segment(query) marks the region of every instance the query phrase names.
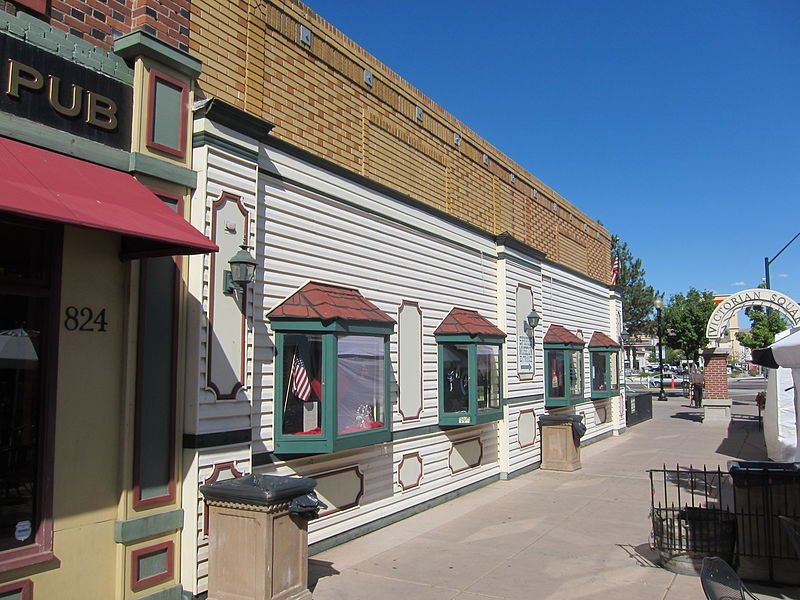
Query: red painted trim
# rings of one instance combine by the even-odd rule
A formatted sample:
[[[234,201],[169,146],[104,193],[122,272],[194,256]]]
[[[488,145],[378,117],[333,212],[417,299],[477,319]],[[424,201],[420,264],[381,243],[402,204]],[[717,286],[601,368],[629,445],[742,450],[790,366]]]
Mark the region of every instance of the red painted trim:
[[[242,380],[245,376],[246,346],[246,306],[242,312],[241,327],[241,338],[242,342],[240,380],[235,383],[230,392],[222,392],[216,384],[212,381],[213,347],[212,343],[216,288],[216,269],[217,253],[213,253],[210,258],[209,305],[208,317],[209,321],[207,344],[206,386],[213,391],[218,399],[232,400],[236,398],[238,390],[245,386]],[[242,198],[224,191],[212,205],[212,216],[211,239],[216,240],[217,236],[217,218],[218,210],[229,201],[234,201],[237,205],[244,218],[244,230],[243,237],[245,244],[249,237],[249,213],[244,205]]]
[[[212,473],[208,478],[204,480],[204,484],[210,484],[216,482],[221,472],[226,469],[230,471],[234,478],[239,478],[244,475],[235,467],[235,461],[229,461],[227,462],[215,464]],[[209,533],[209,514],[207,502],[204,499],[203,506],[203,533],[206,537]]]
[[[140,471],[141,467],[141,404],[143,376],[140,370],[143,360],[143,346],[144,298],[146,291],[146,276],[148,261],[142,259],[139,278],[140,282],[137,333],[137,380],[135,393],[133,483],[133,508],[137,510],[172,503],[176,500],[176,462],[175,458],[177,406],[177,381],[179,298],[181,281],[180,263],[175,265],[174,293],[172,311],[172,329],[171,333],[173,350],[170,359],[170,417],[168,461],[168,475],[167,494],[147,499],[141,499]]]
[[[20,600],[32,600],[33,596],[33,581],[29,579],[28,579],[6,584],[0,584],[0,594],[6,594],[12,592],[18,592]]]
[[[424,347],[423,314],[420,306],[418,302],[403,300],[398,310],[397,316],[398,330],[398,381],[397,385],[398,389],[398,411],[403,422],[419,420],[424,408],[424,364],[421,356],[419,361],[420,381],[420,401],[419,408],[416,414],[412,416],[406,416],[403,412],[399,401],[400,395],[399,384],[400,360],[401,353],[400,350],[400,337],[399,332],[400,314],[405,306],[416,307],[419,315],[420,331],[420,348],[424,353]]]
[[[135,592],[159,583],[172,579],[175,570],[174,565],[174,541],[168,541],[162,543],[137,549],[131,552],[131,589]],[[139,559],[140,557],[162,551],[166,549],[166,570],[160,573],[141,579],[139,577]]]
[[[519,411],[517,418],[517,442],[520,449],[528,448],[534,446],[537,440],[537,421],[535,411],[534,409],[527,409]],[[533,439],[530,443],[526,444],[520,443],[519,434],[519,419],[524,413],[528,413],[532,414],[534,419],[533,424]]]
[[[483,457],[483,444],[480,436],[476,436],[474,437],[468,438],[451,443],[451,447],[448,454],[448,467],[453,475],[481,465]],[[474,464],[469,464],[465,467],[461,469],[455,470],[452,467],[451,457],[457,445],[463,444],[477,440],[480,447],[480,453],[477,462]]]
[[[166,153],[182,159],[186,157],[186,147],[188,112],[188,88],[187,84],[151,67],[149,80],[147,134],[146,144],[148,148]],[[154,141],[155,101],[156,80],[163,81],[176,87],[181,90],[180,138],[180,148],[173,148]]]
[[[364,492],[364,475],[360,470],[358,466],[354,466],[309,476],[318,481],[323,478],[335,475],[349,471],[355,471],[356,474],[360,481],[360,489],[355,499],[352,503],[338,507],[334,507],[329,510],[323,512],[318,516],[322,517],[337,513],[354,507],[359,506],[362,497]]]
[[[2,220],[45,229],[50,246],[47,250],[51,259],[49,289],[38,286],[34,289],[26,286],[16,289],[18,293],[27,293],[48,297],[48,318],[46,337],[41,343],[45,349],[44,372],[40,421],[41,431],[38,441],[38,461],[40,472],[37,484],[36,512],[39,516],[33,543],[22,547],[0,552],[0,573],[52,560],[56,557],[53,552],[53,502],[55,438],[59,338],[61,323],[60,307],[63,254],[63,226],[36,222],[4,216]]]
[[[402,490],[404,491],[418,487],[422,479],[424,466],[424,462],[419,452],[413,452],[402,456],[400,463],[398,465],[398,482]],[[400,471],[406,459],[410,459],[412,458],[416,458],[420,465],[420,471],[417,480],[414,484],[407,486],[404,484],[400,477]]]
[[[214,464],[212,474],[208,478],[204,480],[204,484],[210,484],[216,482],[221,472],[225,470],[229,470],[235,478],[239,478],[244,475],[237,468],[236,470],[235,461],[229,461],[227,462]]]

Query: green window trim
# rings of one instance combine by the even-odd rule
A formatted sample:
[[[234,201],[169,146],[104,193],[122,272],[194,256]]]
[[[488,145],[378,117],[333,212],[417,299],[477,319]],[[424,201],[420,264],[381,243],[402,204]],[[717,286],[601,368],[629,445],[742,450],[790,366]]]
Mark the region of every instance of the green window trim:
[[[502,336],[480,335],[447,335],[436,335],[436,340],[438,347],[438,371],[439,425],[443,427],[459,427],[477,425],[497,421],[503,419],[503,398],[502,379],[503,357],[503,344],[506,339]],[[498,403],[497,407],[478,408],[478,384],[477,377],[470,377],[468,381],[468,407],[466,411],[445,411],[445,387],[447,380],[445,370],[443,344],[458,344],[467,346],[468,373],[478,373],[478,346],[483,345],[496,346],[498,350],[498,372],[497,391]]]
[[[619,347],[604,346],[606,347],[593,347],[589,348],[590,360],[590,377],[591,399],[603,399],[620,395],[619,372]],[[601,356],[604,361],[604,368],[603,387],[606,389],[596,389],[595,383],[596,383],[595,371],[596,365],[595,360]],[[613,363],[613,356],[616,356],[616,367]],[[613,378],[614,371],[616,371],[616,384]]]
[[[583,357],[583,344],[544,344],[545,364],[545,408],[568,407],[586,401],[585,394]],[[575,372],[580,377],[580,393],[573,393]],[[563,389],[563,394],[554,394],[554,387]],[[577,357],[579,363],[575,369],[573,358]],[[554,386],[553,381],[560,382]],[[553,368],[560,365],[560,369]]]
[[[393,325],[353,322],[297,320],[274,320],[270,324],[276,335],[274,390],[274,454],[301,455],[329,453],[391,441],[391,420],[392,415],[390,398],[391,380],[391,363],[389,337],[394,329]],[[338,414],[338,340],[347,335],[382,337],[384,354],[383,409],[384,422],[382,426],[360,432],[339,433]],[[319,434],[298,435],[284,433],[284,403],[280,400],[286,397],[284,351],[286,336],[291,334],[318,334],[321,338],[321,430]]]

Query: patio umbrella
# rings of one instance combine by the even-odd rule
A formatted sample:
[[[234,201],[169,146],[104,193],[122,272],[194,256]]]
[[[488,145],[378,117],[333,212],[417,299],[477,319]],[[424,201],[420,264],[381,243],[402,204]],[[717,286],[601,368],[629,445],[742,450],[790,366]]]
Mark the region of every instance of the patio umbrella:
[[[789,334],[764,349],[754,349],[751,353],[751,363],[775,369],[780,367],[789,368],[792,374],[794,398],[796,439],[800,442],[800,419],[797,418],[800,413],[800,375],[800,327],[791,329]],[[799,462],[800,458],[796,453],[794,460]]]

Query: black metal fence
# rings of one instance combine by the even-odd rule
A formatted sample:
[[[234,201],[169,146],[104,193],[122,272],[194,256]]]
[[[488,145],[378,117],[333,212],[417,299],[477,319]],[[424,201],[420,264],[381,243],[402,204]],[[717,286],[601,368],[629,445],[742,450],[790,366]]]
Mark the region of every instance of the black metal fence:
[[[789,533],[777,518],[782,515],[794,518],[800,517],[800,464],[774,463],[733,462],[729,473],[716,469],[685,467],[654,469],[649,471],[651,490],[652,545],[659,554],[663,566],[673,571],[683,573],[699,573],[704,556],[718,556],[735,565],[744,579],[797,584],[800,577],[800,557],[794,549]]]

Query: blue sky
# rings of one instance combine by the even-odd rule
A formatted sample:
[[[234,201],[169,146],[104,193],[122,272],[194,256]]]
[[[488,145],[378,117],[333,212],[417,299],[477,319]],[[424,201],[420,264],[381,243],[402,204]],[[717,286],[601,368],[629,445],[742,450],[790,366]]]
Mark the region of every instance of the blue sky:
[[[649,283],[669,296],[693,287],[727,294],[758,285],[764,276],[764,257],[772,258],[800,229],[800,0],[675,0],[656,2],[641,0],[516,0],[502,3],[468,0],[403,1],[307,0],[310,7],[476,132],[624,240],[643,262]],[[771,265],[772,287],[800,301],[800,238]]]

